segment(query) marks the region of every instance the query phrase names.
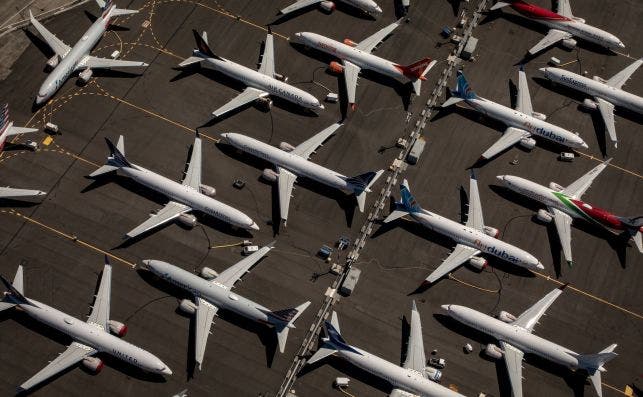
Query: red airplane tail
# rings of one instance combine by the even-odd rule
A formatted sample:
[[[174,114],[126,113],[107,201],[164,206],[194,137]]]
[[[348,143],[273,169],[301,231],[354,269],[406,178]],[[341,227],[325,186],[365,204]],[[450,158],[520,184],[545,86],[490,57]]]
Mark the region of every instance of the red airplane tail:
[[[396,68],[407,77],[410,79],[415,80],[415,79],[426,80],[425,75],[428,71],[436,62],[427,57],[424,58],[409,65],[395,65]]]

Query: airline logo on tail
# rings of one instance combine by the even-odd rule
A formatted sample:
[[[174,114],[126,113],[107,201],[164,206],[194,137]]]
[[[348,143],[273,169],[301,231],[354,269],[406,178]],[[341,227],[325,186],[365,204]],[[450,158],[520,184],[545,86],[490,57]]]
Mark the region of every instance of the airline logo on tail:
[[[8,104],[4,104],[2,108],[2,110],[0,110],[0,136],[4,133],[7,128],[9,124],[9,113]]]
[[[455,94],[462,98],[467,99],[473,99],[477,98],[477,96],[470,86],[466,78],[463,73],[459,70],[457,80],[457,85]]]
[[[426,80],[425,75],[429,68],[436,63],[427,57],[412,64],[406,66],[402,65],[395,64],[394,67],[400,71],[404,75],[412,79]]]
[[[421,207],[417,203],[414,197],[411,193],[405,180],[403,184],[400,187],[401,196],[402,204],[408,212],[421,212]]]

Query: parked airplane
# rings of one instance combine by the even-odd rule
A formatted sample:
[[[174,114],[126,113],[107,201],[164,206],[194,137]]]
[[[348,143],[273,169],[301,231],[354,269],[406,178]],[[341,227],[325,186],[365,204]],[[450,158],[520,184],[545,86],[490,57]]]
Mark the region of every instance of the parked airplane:
[[[272,311],[261,305],[239,295],[231,292],[237,282],[262,258],[274,247],[274,242],[267,245],[220,273],[208,267],[201,268],[201,277],[171,264],[157,260],[143,260],[142,269],[149,271],[170,283],[187,290],[194,295],[194,301],[186,299],[182,300],[179,307],[182,311],[195,315],[195,360],[201,370],[207,340],[214,317],[220,309],[231,311],[249,319],[266,324],[274,328],[276,333],[280,352],[284,352],[289,330],[295,328],[294,323],[306,308],[310,305],[310,301],[304,303],[295,308]]]
[[[0,187],[0,199],[18,199],[26,197],[37,197],[46,195],[46,192],[35,190],[20,189],[8,187]]]
[[[443,103],[443,108],[463,101],[476,111],[489,117],[500,121],[508,126],[502,137],[481,155],[482,159],[488,160],[517,143],[531,151],[537,142],[531,136],[538,136],[572,148],[588,148],[587,144],[576,134],[545,121],[547,116],[533,111],[526,78],[524,71],[520,69],[519,74],[518,96],[515,110],[484,98],[477,96],[470,86],[462,71],[458,71],[457,84],[456,89],[451,91],[452,96]]]
[[[591,185],[596,177],[605,169],[611,160],[611,158],[597,166],[565,188],[557,183],[552,182],[546,187],[536,183],[516,176],[506,175],[500,175],[496,177],[503,182],[505,186],[511,190],[543,204],[547,206],[547,210],[543,209],[538,211],[537,217],[540,221],[548,223],[554,221],[559,237],[564,256],[569,266],[573,264],[571,249],[571,224],[574,219],[582,219],[592,224],[616,233],[615,231],[625,231],[634,241],[640,252],[643,252],[642,234],[643,230],[643,217],[619,217],[605,210],[581,201],[581,197]]]
[[[324,326],[326,337],[322,338],[323,343],[312,357],[307,360],[307,364],[312,364],[331,355],[335,354],[367,372],[385,380],[390,383],[393,387],[390,397],[420,396],[425,397],[456,397],[462,395],[436,383],[441,379],[441,372],[426,366],[426,361],[421,327],[420,316],[414,301],[412,301],[411,326],[405,361],[401,367],[347,343],[341,335],[336,312],[332,311],[331,322],[325,321]]]
[[[336,73],[343,73],[348,101],[355,110],[355,94],[359,74],[362,69],[371,70],[396,79],[404,78],[411,81],[413,89],[416,95],[420,95],[421,84],[422,80],[426,80],[425,75],[436,63],[429,58],[424,58],[407,66],[397,64],[372,54],[371,53],[379,44],[399,26],[399,20],[358,43],[346,38],[342,43],[315,33],[307,32],[300,32],[289,38],[291,42],[303,45],[326,53],[338,58],[341,62],[332,61],[329,66],[330,70]]]
[[[507,6],[511,6],[515,10],[529,19],[540,23],[550,28],[549,32],[544,38],[528,51],[531,56],[562,40],[563,46],[570,49],[576,46],[577,42],[573,37],[588,41],[609,49],[624,48],[624,45],[617,37],[610,33],[590,25],[586,24],[584,19],[573,16],[570,5],[569,0],[558,0],[556,12],[551,11],[526,2],[522,0],[511,0],[507,1],[500,1],[490,8],[491,11]]]
[[[10,121],[9,116],[9,109],[8,104],[4,104],[0,112],[0,152],[3,150],[7,140],[10,137],[22,134],[39,131],[37,129],[32,128],[18,127],[14,126],[12,121]]]
[[[35,104],[42,104],[52,97],[73,73],[80,70],[79,80],[85,83],[91,78],[93,69],[106,69],[128,67],[145,67],[149,65],[143,62],[109,59],[92,56],[88,54],[98,42],[109,25],[111,18],[123,15],[138,13],[138,10],[119,9],[109,0],[96,0],[103,13],[83,35],[81,39],[72,47],[68,46],[49,31],[39,22],[34,17],[30,9],[29,13],[31,22],[49,46],[56,54],[47,61],[47,66],[53,69],[38,91]]]
[[[421,208],[412,195],[406,178],[400,186],[401,202],[396,203],[396,208],[383,222],[387,223],[393,221],[409,214],[413,220],[434,231],[449,237],[456,241],[457,245],[450,255],[443,261],[441,265],[426,278],[423,284],[431,284],[456,269],[467,261],[474,267],[480,270],[487,266],[488,261],[478,255],[483,254],[489,254],[521,267],[534,270],[541,270],[545,268],[534,256],[523,250],[496,238],[499,234],[498,229],[484,225],[482,210],[476,176],[472,173],[470,180],[470,197],[466,225],[456,222]]]
[[[322,166],[309,161],[310,156],[343,124],[337,123],[328,127],[302,143],[295,147],[285,142],[281,142],[278,148],[244,135],[233,133],[226,133],[220,134],[225,141],[238,149],[249,153],[275,165],[276,171],[269,169],[264,170],[262,176],[265,180],[278,183],[280,214],[282,220],[287,224],[290,200],[296,179],[300,176],[306,177],[318,182],[337,189],[355,194],[360,211],[364,212],[366,195],[372,186],[384,171],[369,172],[352,177],[348,177]]]
[[[146,371],[158,374],[171,375],[172,371],[158,358],[147,351],[142,349],[119,338],[124,336],[127,331],[127,326],[115,320],[110,320],[111,266],[105,256],[105,264],[98,291],[90,314],[86,322],[78,319],[35,300],[24,297],[23,276],[23,267],[19,266],[12,284],[0,274],[0,279],[8,290],[0,303],[0,312],[14,307],[38,321],[71,337],[73,341],[65,351],[52,360],[49,364],[19,387],[19,391],[28,390],[52,377],[56,376],[79,363],[94,373],[98,373],[104,365],[102,360],[93,356],[97,354],[108,354]]]
[[[120,136],[116,146],[109,140],[105,138],[110,151],[106,164],[88,176],[92,178],[111,172],[119,170],[139,183],[170,198],[169,202],[155,214],[150,216],[150,218],[126,234],[124,238],[133,238],[176,219],[183,224],[189,227],[195,226],[197,221],[195,216],[188,213],[197,210],[237,227],[246,229],[259,230],[258,226],[252,219],[242,212],[213,198],[216,192],[214,188],[201,183],[201,168],[202,162],[201,139],[197,133],[195,139],[189,166],[182,183],[176,182],[135,164],[131,163],[125,158],[124,142],[123,135]]]
[[[621,88],[630,78],[633,73],[643,64],[643,57],[630,65],[609,79],[604,80],[597,76],[592,79],[574,73],[563,69],[548,67],[539,69],[547,79],[579,91],[594,98],[594,100],[586,98],[582,104],[585,108],[592,109],[598,109],[604,122],[607,131],[615,147],[617,147],[617,140],[615,128],[614,113],[615,106],[619,106],[643,115],[643,97],[639,96],[623,91]]]
[[[336,6],[335,2],[324,0],[299,0],[294,3],[280,10],[279,13],[283,15],[317,4],[326,12],[332,12]],[[374,0],[338,0],[343,3],[348,4],[360,10],[373,17],[376,17],[382,14],[382,10]]]
[[[501,310],[497,319],[467,307],[450,304],[441,306],[449,316],[466,325],[495,338],[499,341],[500,348],[493,344],[488,344],[485,349],[485,353],[491,357],[497,359],[504,357],[512,390],[513,397],[522,397],[522,361],[525,353],[531,353],[569,368],[586,371],[599,397],[602,397],[601,372],[605,371],[603,365],[618,355],[614,351],[617,345],[613,344],[596,354],[579,354],[543,338],[532,334],[534,328],[546,311],[561,293],[565,285],[552,291],[516,318],[511,314]]]
[[[214,117],[219,117],[231,111],[255,101],[262,103],[269,110],[272,105],[272,101],[268,96],[273,95],[284,99],[308,109],[324,109],[323,105],[312,95],[294,86],[287,84],[287,79],[275,72],[274,42],[272,33],[268,33],[259,69],[256,71],[214,54],[208,44],[206,31],[201,37],[194,29],[193,32],[197,46],[192,55],[178,65],[183,67],[204,61],[214,69],[236,80],[243,82],[247,87],[242,93],[229,102],[213,112]]]

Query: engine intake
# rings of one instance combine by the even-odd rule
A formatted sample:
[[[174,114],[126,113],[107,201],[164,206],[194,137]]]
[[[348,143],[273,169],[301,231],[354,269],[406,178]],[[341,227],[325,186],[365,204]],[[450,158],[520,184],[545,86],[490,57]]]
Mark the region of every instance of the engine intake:
[[[514,315],[510,313],[505,311],[501,311],[498,315],[498,319],[506,323],[511,323],[517,319]]]
[[[325,11],[325,12],[330,13],[334,10],[335,10],[336,6],[334,2],[330,1],[322,1],[320,4],[320,8]]]
[[[212,279],[216,278],[218,275],[218,273],[214,270],[208,267],[203,267],[200,272],[201,277],[202,277],[209,280]]]
[[[200,187],[200,192],[205,195],[210,197],[214,197],[216,194],[216,190],[214,187],[207,185],[201,184]]]
[[[51,70],[53,69],[59,64],[60,58],[58,55],[54,55],[46,62],[46,66]]]
[[[102,369],[104,365],[103,361],[95,357],[85,357],[82,361],[82,365],[95,374],[99,373]]]
[[[441,376],[442,376],[442,372],[434,367],[428,366],[424,368],[424,373],[426,374],[427,378],[435,382],[440,382]]]
[[[89,81],[93,74],[93,71],[89,68],[86,69],[79,73],[78,77],[80,82],[83,84],[85,84]]]
[[[294,150],[295,148],[294,146],[287,142],[280,142],[279,147],[282,150],[286,152],[290,152]]]
[[[120,337],[122,337],[126,335],[128,329],[126,325],[120,322],[113,320],[109,320],[108,323],[109,328],[110,332]]]
[[[267,112],[271,110],[273,102],[270,98],[259,98],[256,100],[259,106],[262,110]]]
[[[549,223],[551,222],[553,218],[551,214],[546,210],[542,209],[541,209],[537,212],[536,216],[538,220],[544,223]]]
[[[197,218],[193,215],[183,213],[185,214],[181,214],[178,218],[178,221],[183,225],[187,227],[192,228],[196,226],[197,224]]]
[[[484,233],[492,237],[497,238],[499,234],[500,233],[498,229],[490,226],[484,226],[483,229]]]
[[[356,47],[357,45],[357,43],[356,43],[350,39],[346,38],[343,41],[344,44],[352,47]]]
[[[524,138],[522,138],[519,142],[519,144],[528,150],[532,150],[535,146],[536,144],[536,140],[532,138],[526,137]]]
[[[490,344],[486,345],[485,350],[484,349],[485,354],[492,358],[496,359],[500,359],[502,358],[504,353],[497,345],[493,344]]]
[[[598,106],[596,102],[588,98],[586,98],[582,103],[582,107],[586,108],[587,109],[594,110],[598,108]]]
[[[261,177],[265,180],[269,182],[276,182],[278,175],[274,170],[267,168],[263,170]]]
[[[575,39],[569,38],[570,39],[566,39],[562,40],[562,46],[568,50],[572,50],[577,46],[577,42]]]
[[[483,270],[488,264],[488,262],[485,258],[475,256],[471,258],[470,257],[469,262],[472,266],[478,270]]]
[[[536,111],[532,112],[532,116],[542,121],[544,121],[548,118],[547,117],[545,114],[538,112],[534,112]]]
[[[564,190],[564,187],[554,182],[550,182],[549,184],[549,188],[558,192],[560,192]]]
[[[339,73],[343,73],[344,67],[339,63],[335,61],[331,61],[329,65],[329,69],[334,73],[341,74]]]
[[[179,309],[185,313],[191,314],[195,313],[197,309],[197,305],[193,302],[192,301],[187,299],[182,299],[179,305]]]

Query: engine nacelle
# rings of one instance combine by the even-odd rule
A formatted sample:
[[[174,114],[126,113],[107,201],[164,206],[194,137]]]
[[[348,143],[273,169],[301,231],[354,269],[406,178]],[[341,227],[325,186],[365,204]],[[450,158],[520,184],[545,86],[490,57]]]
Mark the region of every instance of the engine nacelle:
[[[538,112],[534,112],[536,111],[532,112],[532,116],[542,121],[544,121],[548,118],[547,117],[545,114]]]
[[[216,190],[214,187],[207,185],[201,184],[200,187],[200,192],[205,195],[210,197],[214,197],[216,194]]]
[[[496,228],[489,226],[484,226],[483,229],[484,233],[488,235],[489,236],[496,238],[499,234],[499,230]]]
[[[560,192],[564,190],[564,187],[554,182],[550,182],[549,184],[549,188],[558,192]]]
[[[346,38],[343,41],[344,44],[352,47],[356,47],[357,45],[357,43],[356,43],[350,39]]]
[[[572,17],[573,20],[578,22],[581,23],[585,24],[586,22],[584,18],[576,17]]]
[[[344,69],[343,65],[342,65],[335,61],[331,61],[329,65],[329,69],[334,73],[343,73],[343,69]]]
[[[592,79],[595,81],[601,82],[602,83],[607,83],[607,81],[599,76],[594,75]]]
[[[514,315],[510,313],[505,311],[501,311],[498,315],[498,319],[506,323],[511,323],[517,319]]]
[[[479,270],[482,270],[487,266],[488,262],[487,260],[481,257],[473,256],[475,257],[473,257],[469,259],[469,263],[475,268]]]
[[[267,112],[271,110],[273,102],[270,98],[259,98],[256,100],[260,108]]]
[[[497,345],[493,344],[487,344],[484,351],[486,355],[494,359],[500,359],[502,358],[504,353]]]
[[[108,323],[109,328],[110,332],[120,337],[122,337],[126,335],[128,329],[126,325],[120,322],[113,320],[109,320]]]
[[[60,58],[58,55],[54,55],[46,62],[46,66],[51,70],[53,69],[59,64]]]
[[[288,77],[278,73],[274,73],[274,78],[280,81],[287,82],[288,82]]]
[[[282,150],[286,152],[290,152],[296,148],[288,142],[280,142],[279,147]]]
[[[535,139],[524,137],[526,138],[522,138],[519,142],[520,145],[529,150],[531,150],[535,147],[536,143]]]
[[[587,109],[594,110],[596,110],[598,107],[597,103],[594,101],[588,98],[587,98],[582,102],[581,106]]]
[[[197,225],[197,218],[193,215],[183,213],[185,214],[181,214],[178,218],[178,221],[183,225],[187,227],[191,228]]]
[[[214,270],[208,267],[203,267],[200,272],[201,277],[202,277],[209,280],[217,277],[218,275],[218,273]]]
[[[99,373],[102,369],[104,365],[103,361],[98,358],[94,357],[85,357],[82,361],[82,365],[95,374]]]
[[[84,84],[85,84],[89,81],[93,74],[93,71],[89,68],[86,69],[79,73],[78,77],[80,82],[81,82]]]
[[[197,309],[197,305],[193,302],[192,301],[187,299],[182,299],[179,305],[179,309],[185,313],[191,314],[195,313]]]
[[[261,177],[265,180],[269,182],[276,182],[278,177],[278,174],[273,170],[268,168],[263,170]]]
[[[570,39],[566,39],[562,40],[562,46],[567,49],[569,50],[573,50],[577,45],[577,41],[575,39],[569,38]]]
[[[335,10],[336,6],[334,2],[330,1],[322,1],[320,4],[320,8],[324,11],[330,13],[334,10]]]
[[[551,222],[553,218],[551,214],[546,210],[542,209],[541,209],[537,212],[536,216],[538,220],[544,223],[549,223]]]
[[[428,366],[424,368],[424,373],[426,374],[427,378],[435,382],[440,382],[441,377],[443,373],[439,370],[433,367]]]

